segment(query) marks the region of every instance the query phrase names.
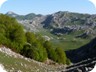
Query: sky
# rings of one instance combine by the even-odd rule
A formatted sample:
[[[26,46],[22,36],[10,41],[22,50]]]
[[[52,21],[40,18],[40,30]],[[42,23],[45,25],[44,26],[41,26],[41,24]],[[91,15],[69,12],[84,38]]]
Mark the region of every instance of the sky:
[[[8,1],[4,3],[0,9],[0,13],[5,13],[9,11],[12,11],[18,14],[20,14],[24,15],[30,13],[43,14],[44,15],[54,13],[60,11],[68,11],[72,12],[85,13],[92,14],[96,14],[96,9],[94,5],[90,2],[87,0],[8,0]]]

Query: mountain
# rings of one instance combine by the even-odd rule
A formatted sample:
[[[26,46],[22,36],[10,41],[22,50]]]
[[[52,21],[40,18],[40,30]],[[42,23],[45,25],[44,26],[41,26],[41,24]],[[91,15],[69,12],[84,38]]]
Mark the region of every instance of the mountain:
[[[47,15],[46,19],[41,23],[44,24],[44,27],[50,29],[54,29],[50,32],[57,35],[60,34],[74,34],[76,38],[77,37],[80,37],[85,38],[91,36],[89,35],[93,36],[96,35],[96,27],[95,29],[96,25],[96,15],[82,14],[77,13],[65,12],[60,12],[62,11],[55,13],[48,16]]]
[[[19,16],[19,15],[11,11],[7,12],[6,15],[8,15],[12,17],[16,17]]]
[[[33,26],[37,31],[39,29],[37,28],[45,29],[49,30],[51,33],[57,35],[67,34],[71,35],[70,34],[74,35],[74,37],[79,38],[87,38],[92,37],[93,39],[96,34],[96,15],[85,14],[75,13],[64,11],[66,12],[60,11],[49,15],[41,15],[39,14],[37,15],[33,13],[28,14],[23,16],[24,15],[19,15],[12,13],[10,15],[10,12],[5,15],[8,15],[14,17],[21,23],[24,24],[24,25],[26,28],[31,30],[32,32],[33,28],[32,30]],[[26,27],[27,26],[29,27]]]
[[[50,41],[52,41],[53,44],[55,48],[58,46],[64,49],[65,50],[75,49],[80,47],[87,43],[96,36],[96,15],[84,14],[76,13],[65,11],[60,11],[52,14],[44,15],[32,13],[26,15],[22,15],[16,14],[20,16],[13,17],[16,18],[18,22],[24,26],[25,30],[25,31],[29,31],[37,33],[43,36],[44,37],[48,36],[46,37],[48,37]]]
[[[37,14],[32,13],[25,15],[20,15],[15,13],[11,11],[10,11],[6,13],[6,15],[16,18],[18,20],[30,20],[34,18],[34,17],[38,17],[43,16],[41,14],[35,15]]]

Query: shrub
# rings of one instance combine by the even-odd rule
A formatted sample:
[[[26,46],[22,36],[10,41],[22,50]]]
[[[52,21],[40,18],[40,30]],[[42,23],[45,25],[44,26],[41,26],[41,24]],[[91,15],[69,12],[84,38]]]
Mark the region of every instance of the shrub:
[[[54,48],[53,50],[51,43],[48,41],[47,40],[44,44],[44,46],[46,49],[48,56],[49,59],[53,59],[51,60],[57,61],[57,54],[56,53]]]
[[[62,48],[56,48],[57,58],[57,62],[60,63],[66,64],[67,58],[65,53]]]

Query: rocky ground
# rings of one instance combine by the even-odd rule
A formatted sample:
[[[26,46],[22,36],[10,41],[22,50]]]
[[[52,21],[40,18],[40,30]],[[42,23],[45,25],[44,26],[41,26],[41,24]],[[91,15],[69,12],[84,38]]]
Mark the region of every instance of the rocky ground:
[[[87,72],[91,71],[94,67],[96,63],[96,58],[91,59],[85,60],[75,64],[68,67],[67,66],[66,72]]]
[[[32,67],[29,68],[32,68],[32,72],[36,72],[36,71],[39,72],[60,72],[61,69],[66,67],[63,65],[59,65],[57,64],[53,65],[49,65],[44,63],[38,62],[32,59],[27,58],[19,54],[14,52],[8,48],[7,48],[3,46],[4,47],[0,47],[0,52],[4,53],[6,56],[11,57],[17,59],[21,59],[25,61],[31,63],[33,63],[38,66],[34,66],[33,65],[33,69]],[[6,67],[7,66],[2,64],[2,66],[5,66],[5,68],[8,72],[16,72],[14,71],[19,72],[25,72],[23,71],[22,70],[22,68],[27,67],[27,64],[22,62],[20,63],[19,63],[21,67],[21,70],[20,68],[18,70],[18,67],[16,71],[16,68],[13,67],[6,69]],[[31,72],[31,71],[24,71],[27,72]],[[35,69],[34,71],[34,68],[33,70],[34,67]],[[1,59],[2,59],[2,58],[1,57]],[[6,61],[6,60],[5,59],[5,61]],[[0,61],[0,63],[1,63],[1,62]],[[16,64],[16,63],[15,62],[15,64]],[[18,63],[17,62],[17,64],[18,64]],[[30,66],[30,65],[29,64],[29,66]],[[39,68],[38,69],[38,67],[39,67]]]

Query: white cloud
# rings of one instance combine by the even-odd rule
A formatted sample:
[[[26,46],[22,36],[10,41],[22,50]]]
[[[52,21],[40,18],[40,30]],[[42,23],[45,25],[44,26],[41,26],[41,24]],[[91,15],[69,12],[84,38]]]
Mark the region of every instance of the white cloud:
[[[89,0],[90,2],[94,4],[95,8],[96,6],[96,0]]]
[[[0,0],[0,7],[1,7],[3,3],[7,1],[8,0]]]

